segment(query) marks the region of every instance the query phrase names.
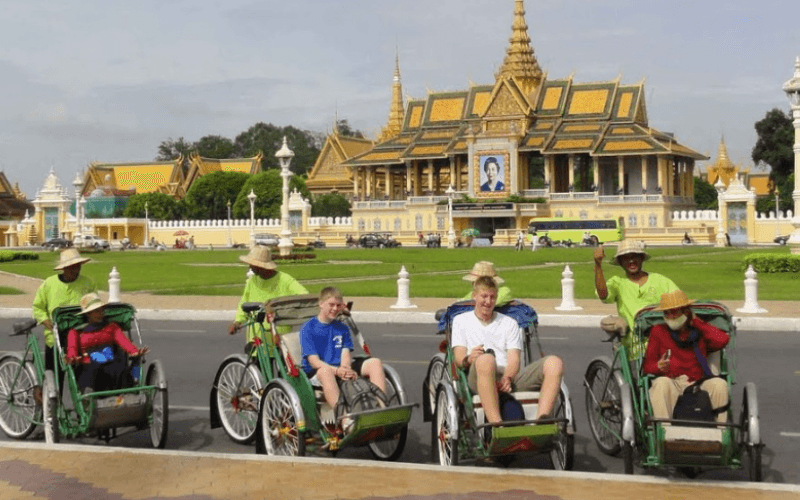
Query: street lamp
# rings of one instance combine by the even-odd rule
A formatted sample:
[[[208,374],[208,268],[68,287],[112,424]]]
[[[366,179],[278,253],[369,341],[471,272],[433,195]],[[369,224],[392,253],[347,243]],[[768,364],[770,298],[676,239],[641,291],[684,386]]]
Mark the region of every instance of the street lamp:
[[[455,248],[455,236],[453,216],[453,196],[455,192],[451,183],[448,188],[445,192],[448,197],[448,209],[449,227],[447,241],[447,248]]]
[[[83,183],[78,172],[76,172],[76,176],[72,183],[75,189],[75,209],[76,223],[79,223],[79,199],[81,195],[81,187]],[[81,236],[80,225],[78,224],[76,232],[74,236]]]
[[[789,99],[793,117],[793,122],[795,137],[793,148],[794,154],[794,189],[792,196],[794,203],[794,213],[792,219],[792,223],[794,229],[787,243],[792,245],[792,253],[800,253],[800,214],[798,214],[798,208],[800,208],[800,175],[797,174],[800,169],[800,56],[797,56],[795,64],[794,76],[783,85],[783,89]]]
[[[82,233],[84,226],[83,227],[85,216],[85,208],[86,200],[82,193],[79,200],[80,210],[80,215],[78,219],[79,226],[78,227],[79,235]]]
[[[251,191],[247,197],[249,201],[250,205],[250,246],[252,249],[255,245],[254,219],[254,204],[257,197],[251,187]]]
[[[288,183],[290,174],[289,167],[294,155],[293,151],[288,148],[286,136],[284,136],[282,147],[275,154],[279,161],[281,169],[281,176],[283,180],[281,214],[281,222],[282,226],[281,237],[278,246],[280,256],[288,256],[291,252],[293,245],[291,238],[291,231],[289,227],[289,208],[288,204],[289,190]]]
[[[713,185],[718,195],[718,222],[715,246],[718,247],[723,247],[727,246],[727,239],[725,235],[725,228],[724,224],[727,213],[727,210],[723,210],[724,204],[723,195],[725,191],[725,186],[720,177],[719,176],[717,182]]]
[[[148,201],[146,201],[144,206],[145,210],[145,217],[146,221],[145,226],[145,245],[144,243],[145,248],[149,248],[149,224]]]
[[[775,201],[776,207],[775,206],[776,229],[775,233],[776,239],[779,235],[779,193],[777,188],[776,186],[775,197]]]
[[[227,246],[230,247],[232,246],[231,229],[231,203],[230,198],[227,203],[227,218],[228,216],[227,225]]]

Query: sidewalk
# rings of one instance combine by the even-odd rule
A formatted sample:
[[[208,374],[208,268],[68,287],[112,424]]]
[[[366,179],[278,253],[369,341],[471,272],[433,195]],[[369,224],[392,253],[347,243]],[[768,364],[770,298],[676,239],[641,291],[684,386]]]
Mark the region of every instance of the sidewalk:
[[[196,320],[217,321],[232,320],[239,300],[238,296],[171,296],[142,293],[122,293],[120,299],[135,306],[140,319],[175,320]],[[353,300],[353,315],[357,321],[368,323],[435,323],[434,312],[452,303],[454,299],[436,298],[411,298],[412,308],[392,308],[397,302],[396,297],[346,297],[348,301]],[[537,310],[541,326],[578,327],[596,327],[602,317],[616,312],[615,306],[591,299],[577,299],[574,304],[581,309],[568,311],[560,310],[562,299],[522,299]],[[744,306],[743,301],[721,301],[733,312],[739,331],[785,331],[800,332],[800,310],[796,301],[760,301],[759,306],[768,312],[753,314],[740,313],[735,310]],[[0,271],[0,286],[13,287],[26,292],[19,295],[0,295],[0,317],[27,317],[36,291],[41,280]],[[106,299],[108,294],[100,293]]]

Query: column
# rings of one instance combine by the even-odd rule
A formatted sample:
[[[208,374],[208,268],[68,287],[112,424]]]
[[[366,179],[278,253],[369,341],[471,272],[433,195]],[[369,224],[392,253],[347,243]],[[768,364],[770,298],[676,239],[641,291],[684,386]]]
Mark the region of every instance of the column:
[[[618,186],[619,192],[624,192],[624,187],[625,189],[624,182],[624,157],[620,156],[618,159]]]
[[[658,185],[662,190],[662,194],[666,194],[665,178],[666,166],[666,158],[663,156],[657,156],[657,179]]]
[[[454,157],[455,165],[455,183],[454,188],[457,192],[462,190],[461,181],[462,181],[461,176],[462,162],[460,157]]]
[[[593,184],[599,192],[600,188],[599,181],[599,167],[600,157],[592,157],[593,177]]]
[[[421,181],[421,169],[419,161],[413,161],[414,177],[414,192],[415,196],[422,196]]]
[[[574,189],[575,184],[574,182],[575,154],[568,154],[568,186],[570,186]]]
[[[388,199],[392,199],[392,186],[391,169],[391,165],[385,165],[385,195]]]
[[[458,190],[458,186],[456,182],[456,177],[455,172],[457,168],[456,164],[456,160],[455,156],[449,156],[449,185],[453,186],[453,190]]]
[[[360,168],[358,167],[354,167],[353,172],[353,193],[354,199],[357,199],[359,195],[359,186]]]
[[[427,159],[427,184],[428,190],[431,194],[435,194],[434,184],[434,180],[433,171],[434,167],[432,159]]]
[[[641,157],[641,172],[642,188],[642,192],[646,191],[648,184],[647,167],[648,161],[647,163],[647,158],[644,154]]]
[[[550,155],[544,157],[545,161],[544,170],[544,179],[545,185],[550,187],[546,188],[548,192],[552,192],[552,170],[553,166],[554,156]]]

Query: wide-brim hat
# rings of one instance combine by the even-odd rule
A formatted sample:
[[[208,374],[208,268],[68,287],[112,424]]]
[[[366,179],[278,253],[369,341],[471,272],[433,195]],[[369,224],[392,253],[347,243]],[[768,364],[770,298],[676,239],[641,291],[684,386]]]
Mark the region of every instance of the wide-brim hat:
[[[505,281],[499,277],[493,267],[493,263],[486,261],[480,261],[475,264],[469,274],[461,278],[466,281],[474,282],[480,277],[484,276],[491,277],[496,285],[501,285]]]
[[[273,270],[277,268],[276,264],[272,261],[270,249],[264,246],[258,245],[251,249],[248,255],[239,257],[240,260],[252,266],[254,266],[269,270]]]
[[[107,304],[95,293],[88,293],[82,297],[80,301],[80,305],[81,309],[80,314],[84,314],[103,307]]]
[[[643,255],[643,260],[647,260],[651,257],[645,250],[642,244],[636,240],[626,239],[619,244],[617,251],[611,263],[619,266],[619,258],[624,255],[631,254],[639,254]]]
[[[676,309],[688,306],[694,303],[694,300],[689,300],[686,294],[680,290],[675,291],[662,294],[661,297],[659,306],[653,309],[656,311],[665,311],[673,309]]]
[[[54,267],[54,270],[61,270],[67,267],[86,263],[90,261],[90,258],[82,257],[77,249],[73,248],[68,248],[60,252],[59,264]]]

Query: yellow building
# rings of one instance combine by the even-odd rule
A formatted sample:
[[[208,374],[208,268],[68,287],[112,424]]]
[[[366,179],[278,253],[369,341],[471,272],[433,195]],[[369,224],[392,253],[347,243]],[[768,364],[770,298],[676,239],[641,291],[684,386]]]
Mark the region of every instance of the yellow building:
[[[729,187],[731,182],[734,178],[739,177],[744,185],[749,189],[754,189],[757,196],[761,196],[770,194],[772,187],[768,172],[751,172],[749,168],[742,170],[730,160],[724,138],[722,137],[720,143],[716,160],[707,168],[704,178],[711,184],[716,184],[717,180],[721,179],[726,188]]]
[[[0,172],[0,246],[14,246],[18,244],[19,236],[17,233],[18,224],[26,215],[30,216],[35,210],[34,204],[27,200],[25,196],[21,191],[18,182],[12,187],[4,172]]]

